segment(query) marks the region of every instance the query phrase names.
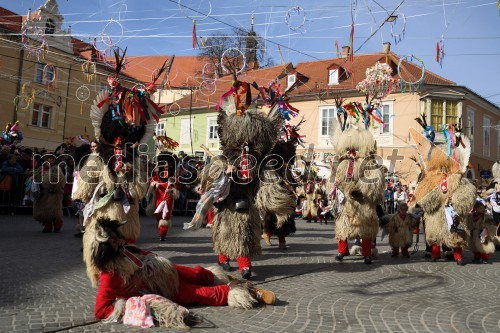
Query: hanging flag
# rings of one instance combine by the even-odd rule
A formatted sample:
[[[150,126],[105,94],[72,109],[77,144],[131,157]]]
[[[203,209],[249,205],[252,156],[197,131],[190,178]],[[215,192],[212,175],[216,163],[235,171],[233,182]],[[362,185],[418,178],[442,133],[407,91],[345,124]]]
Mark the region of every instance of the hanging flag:
[[[193,20],[192,38],[192,47],[195,48],[198,44],[198,42],[196,34],[196,20]]]

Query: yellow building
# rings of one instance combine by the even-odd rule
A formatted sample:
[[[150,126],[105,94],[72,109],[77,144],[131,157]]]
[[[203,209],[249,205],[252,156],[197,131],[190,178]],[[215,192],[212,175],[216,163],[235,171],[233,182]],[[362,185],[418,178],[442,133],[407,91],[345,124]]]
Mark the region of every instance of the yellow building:
[[[44,148],[52,150],[70,137],[88,134],[91,138],[94,134],[89,115],[90,107],[99,91],[108,88],[107,77],[113,75],[112,65],[107,67],[100,58],[98,51],[91,45],[71,37],[71,29],[62,30],[63,19],[55,0],[47,0],[45,4],[32,13],[22,16],[0,7],[0,71],[2,78],[0,82],[0,107],[4,110],[0,114],[0,124],[18,121],[24,138],[22,146]],[[120,75],[121,85],[132,86],[138,82],[128,76]]]

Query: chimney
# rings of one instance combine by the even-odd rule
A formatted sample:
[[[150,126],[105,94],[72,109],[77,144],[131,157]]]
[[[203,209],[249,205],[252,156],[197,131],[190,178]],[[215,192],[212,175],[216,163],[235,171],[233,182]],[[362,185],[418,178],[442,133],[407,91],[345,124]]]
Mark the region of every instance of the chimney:
[[[391,44],[390,42],[386,42],[384,43],[383,44],[384,52],[386,53],[390,53],[391,49],[390,51]]]
[[[350,52],[350,46],[343,46],[342,49],[342,54],[343,58],[347,58],[349,56]]]

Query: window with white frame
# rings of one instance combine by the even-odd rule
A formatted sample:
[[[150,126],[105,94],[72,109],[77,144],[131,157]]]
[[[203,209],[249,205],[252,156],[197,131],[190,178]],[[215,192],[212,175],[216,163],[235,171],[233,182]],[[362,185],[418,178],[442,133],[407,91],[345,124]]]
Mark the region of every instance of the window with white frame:
[[[488,117],[484,117],[483,120],[483,155],[487,157],[491,156],[490,155],[491,135],[491,121]]]
[[[442,131],[442,124],[457,124],[459,111],[459,102],[456,100],[432,99],[430,105],[430,125],[432,125],[436,131]]]
[[[465,133],[468,138],[469,138],[470,142],[471,153],[472,152],[474,152],[474,118],[475,114],[474,110],[468,108],[467,113],[465,127]]]
[[[48,35],[54,34],[56,26],[55,27],[55,22],[51,19],[47,19],[45,29],[45,34]]]
[[[37,63],[36,66],[36,70],[35,81],[36,83],[45,84],[48,82],[52,82],[54,79],[54,75],[55,67],[42,63]],[[45,69],[45,73],[44,72]],[[45,74],[45,78],[44,75]]]
[[[208,139],[211,140],[217,140],[218,138],[218,128],[217,119],[209,119],[208,122]]]
[[[334,121],[336,113],[336,108],[333,106],[328,106],[330,107],[325,107],[321,108],[321,135],[324,136],[329,136],[333,134],[333,129]]]
[[[339,70],[337,69],[330,69],[329,72],[329,79],[328,84],[331,85],[338,85],[339,83]]]
[[[381,115],[382,113],[383,126],[381,123],[380,128],[380,134],[392,133],[391,132],[392,129],[390,125],[391,115],[391,109],[389,104],[385,104],[380,107]]]
[[[188,118],[183,118],[185,119],[181,119],[181,123],[180,140],[180,144],[190,144],[191,140],[190,129],[192,132],[193,123],[192,119]]]
[[[296,79],[296,74],[290,74],[289,76],[288,74],[287,81],[287,86],[288,88],[292,86],[295,83]]]
[[[165,134],[165,124],[164,122],[160,122],[156,124],[155,134],[158,136],[164,136]]]
[[[31,125],[46,128],[50,128],[50,124],[52,111],[52,107],[36,103],[33,106],[32,118]]]

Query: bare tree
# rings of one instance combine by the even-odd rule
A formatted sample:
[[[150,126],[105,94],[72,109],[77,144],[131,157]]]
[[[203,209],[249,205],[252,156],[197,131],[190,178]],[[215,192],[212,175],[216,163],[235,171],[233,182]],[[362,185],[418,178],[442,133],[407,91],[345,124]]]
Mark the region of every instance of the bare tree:
[[[272,58],[266,55],[264,45],[264,40],[253,31],[247,32],[240,29],[233,29],[232,36],[225,33],[219,34],[213,34],[208,37],[200,50],[200,55],[206,57],[214,66],[219,76],[226,74],[221,65],[221,59],[225,51],[231,48],[235,48],[239,50],[245,55],[247,62],[247,69],[254,68],[272,66],[274,63]],[[243,57],[236,51],[226,55],[224,62],[226,67],[231,67],[236,70],[240,69],[243,64]]]

